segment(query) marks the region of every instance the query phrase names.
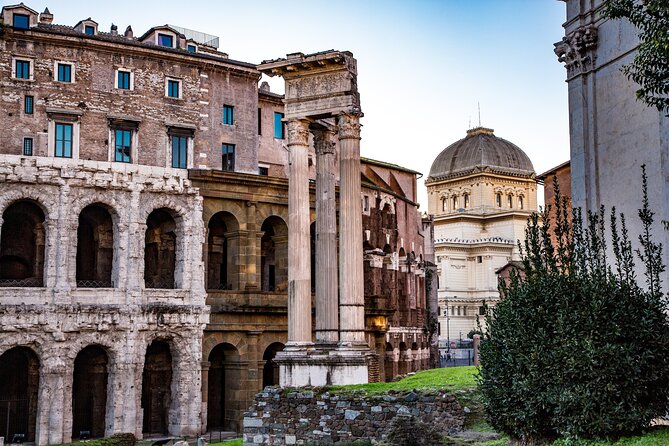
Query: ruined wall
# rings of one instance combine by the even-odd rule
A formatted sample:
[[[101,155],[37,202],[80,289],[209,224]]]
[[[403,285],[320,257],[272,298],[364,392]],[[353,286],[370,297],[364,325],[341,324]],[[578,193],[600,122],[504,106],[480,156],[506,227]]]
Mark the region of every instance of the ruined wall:
[[[244,446],[307,444],[324,444],[364,442],[376,443],[386,438],[389,430],[397,418],[414,417],[433,427],[438,431],[446,433],[450,429],[462,428],[464,421],[464,412],[454,395],[437,392],[417,393],[411,392],[396,395],[358,396],[340,396],[327,393],[319,394],[309,390],[285,394],[281,389],[269,387],[257,395],[254,405],[244,415]]]

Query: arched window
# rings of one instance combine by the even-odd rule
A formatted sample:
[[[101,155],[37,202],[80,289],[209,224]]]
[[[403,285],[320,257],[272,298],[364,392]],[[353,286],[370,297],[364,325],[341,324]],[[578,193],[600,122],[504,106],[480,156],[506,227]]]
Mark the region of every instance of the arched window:
[[[524,201],[523,196],[519,196],[518,199],[518,205],[519,209],[524,209]]]
[[[43,275],[46,237],[45,230],[45,214],[35,202],[28,200],[21,200],[7,207],[2,216],[3,221],[0,242],[0,286],[19,287],[43,287]]]
[[[447,210],[446,199],[447,198],[443,197],[441,199],[442,208],[442,212],[446,212]]]
[[[470,207],[470,196],[467,192],[467,194],[464,194],[464,208],[467,209]]]
[[[145,238],[145,272],[144,276],[146,288],[152,288],[171,289],[175,288],[176,241],[176,224],[169,212],[165,209],[157,209],[150,214],[147,220],[147,228]]]
[[[458,200],[457,196],[453,196],[452,199],[452,210],[456,210],[458,207]]]
[[[80,212],[77,234],[76,278],[78,287],[91,288],[112,287],[113,241],[113,225],[111,216],[105,208],[97,203],[86,207]]]
[[[513,208],[513,199],[511,194],[510,194],[508,195],[507,196],[507,203],[509,208]]]
[[[502,205],[502,194],[498,192],[496,195],[496,205],[497,207],[501,207]]]

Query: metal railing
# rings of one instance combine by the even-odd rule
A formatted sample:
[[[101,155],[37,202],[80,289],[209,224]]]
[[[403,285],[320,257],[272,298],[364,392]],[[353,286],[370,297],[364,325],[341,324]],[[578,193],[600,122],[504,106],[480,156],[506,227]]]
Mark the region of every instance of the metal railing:
[[[109,281],[87,280],[77,280],[77,288],[113,288],[114,286],[113,282]]]
[[[157,279],[154,280],[150,279],[145,279],[145,288],[152,289],[173,289],[175,288],[173,280]]]
[[[43,280],[40,278],[28,278],[24,279],[0,279],[0,287],[43,287]]]

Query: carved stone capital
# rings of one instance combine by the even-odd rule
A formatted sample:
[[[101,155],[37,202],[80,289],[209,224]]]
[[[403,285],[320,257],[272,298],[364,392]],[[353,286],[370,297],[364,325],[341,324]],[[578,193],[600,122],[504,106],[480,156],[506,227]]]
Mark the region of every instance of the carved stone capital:
[[[360,132],[361,126],[359,122],[360,115],[345,113],[341,113],[337,118],[338,133],[339,139],[360,139]]]
[[[326,130],[311,130],[314,138],[314,144],[315,150],[317,155],[331,154],[335,154],[335,147],[336,143],[334,139],[334,132]]]
[[[287,129],[288,141],[287,145],[308,145],[309,129],[309,121],[302,119],[291,119],[287,121]]]
[[[565,36],[561,41],[554,44],[555,48],[554,51],[558,58],[559,62],[564,63],[570,78],[579,74],[585,73],[594,69],[595,59],[595,50],[597,46],[598,32],[597,28],[593,24],[582,26]]]

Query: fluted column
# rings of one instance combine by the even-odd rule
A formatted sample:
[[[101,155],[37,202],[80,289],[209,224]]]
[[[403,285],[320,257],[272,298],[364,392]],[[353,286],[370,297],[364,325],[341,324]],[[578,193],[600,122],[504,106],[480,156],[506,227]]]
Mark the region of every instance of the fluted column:
[[[315,263],[316,273],[316,343],[336,344],[338,340],[338,301],[337,254],[335,176],[335,149],[334,132],[325,130],[313,131],[316,154],[316,259]]]
[[[311,296],[309,200],[308,153],[308,137],[309,133],[307,120],[293,119],[287,122],[289,155],[288,226],[288,343],[287,348],[311,343]]]
[[[360,131],[359,116],[352,114],[340,114],[337,119],[340,154],[340,249],[339,253],[340,295],[339,303],[340,315],[340,343],[344,346],[361,345],[365,344],[364,329],[364,311],[362,218],[360,195],[361,190],[360,173]]]

